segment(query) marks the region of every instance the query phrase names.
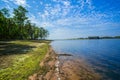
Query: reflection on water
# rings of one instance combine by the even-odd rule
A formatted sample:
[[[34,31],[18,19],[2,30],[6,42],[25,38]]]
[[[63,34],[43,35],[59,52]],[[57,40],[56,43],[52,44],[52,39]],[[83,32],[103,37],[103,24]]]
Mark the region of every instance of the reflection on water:
[[[51,44],[54,49],[57,53],[68,53],[74,55],[76,57],[80,57],[85,59],[93,68],[96,72],[98,72],[103,75],[104,79],[103,80],[109,79],[110,80],[120,80],[120,39],[111,39],[105,40],[106,39],[102,40],[71,40],[57,41],[53,41]]]

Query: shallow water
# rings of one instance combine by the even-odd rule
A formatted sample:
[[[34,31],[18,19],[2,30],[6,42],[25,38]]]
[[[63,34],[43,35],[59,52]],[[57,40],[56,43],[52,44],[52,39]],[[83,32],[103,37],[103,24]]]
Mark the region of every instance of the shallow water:
[[[103,79],[101,80],[120,80],[120,39],[103,39],[101,40],[69,40],[57,41],[53,41],[51,44],[55,51],[55,52],[60,53],[64,53],[71,54],[75,57],[85,59],[89,65],[91,65],[94,70],[99,73],[103,76]]]

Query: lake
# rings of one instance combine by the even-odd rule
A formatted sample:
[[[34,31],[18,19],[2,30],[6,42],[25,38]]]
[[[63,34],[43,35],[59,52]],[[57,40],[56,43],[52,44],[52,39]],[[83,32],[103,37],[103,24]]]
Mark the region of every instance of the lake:
[[[120,80],[120,39],[94,39],[90,40],[69,40],[53,41],[51,44],[51,45],[55,51],[55,52],[59,54],[60,53],[64,53],[71,54],[75,57],[84,59],[87,63],[88,64],[98,73],[101,75],[102,75],[103,79],[101,80]]]

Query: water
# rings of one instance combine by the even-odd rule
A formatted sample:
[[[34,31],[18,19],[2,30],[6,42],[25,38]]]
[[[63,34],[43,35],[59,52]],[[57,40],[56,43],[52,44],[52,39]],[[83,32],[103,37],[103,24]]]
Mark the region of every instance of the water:
[[[89,63],[96,72],[100,73],[103,77],[103,79],[101,80],[120,80],[120,39],[104,39],[102,40],[69,40],[57,41],[53,41],[51,44],[54,49],[57,53],[68,53],[73,55],[77,57],[84,58],[87,62],[88,63]]]

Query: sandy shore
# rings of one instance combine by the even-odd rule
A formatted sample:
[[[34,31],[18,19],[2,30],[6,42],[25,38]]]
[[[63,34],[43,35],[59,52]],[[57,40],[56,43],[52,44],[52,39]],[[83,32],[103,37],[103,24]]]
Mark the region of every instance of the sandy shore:
[[[40,68],[44,69],[42,70],[44,71],[40,71],[34,74],[29,77],[29,80],[100,80],[100,75],[94,72],[90,67],[86,65],[84,61],[79,59],[73,58],[75,57],[71,55],[61,54],[60,55],[56,54],[52,48],[51,47],[49,51],[46,55],[44,59],[40,64]]]

